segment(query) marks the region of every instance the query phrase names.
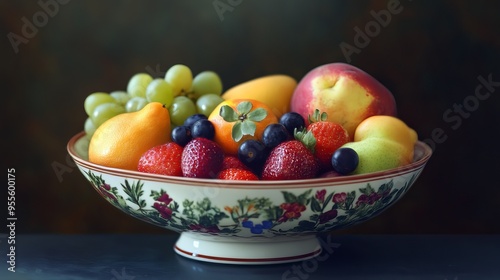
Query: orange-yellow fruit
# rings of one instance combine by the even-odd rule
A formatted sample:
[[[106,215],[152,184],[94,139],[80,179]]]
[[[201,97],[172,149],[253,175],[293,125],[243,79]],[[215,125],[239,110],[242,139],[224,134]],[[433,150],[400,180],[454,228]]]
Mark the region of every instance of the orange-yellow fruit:
[[[282,74],[276,74],[261,77],[239,84],[229,89],[222,94],[222,98],[226,100],[233,99],[251,99],[259,101],[267,105],[278,118],[285,113],[290,111],[290,101],[298,82],[292,77]]]
[[[414,151],[414,147],[418,139],[417,133],[404,122],[396,117],[384,115],[376,115],[367,118],[360,123],[355,130],[354,141],[341,146],[354,149],[358,155],[360,162],[352,174],[362,174],[391,169],[409,164],[413,161]]]
[[[394,141],[402,145],[405,151],[405,157],[410,163],[413,159],[414,151],[414,145],[418,140],[418,136],[415,130],[410,127],[402,120],[396,117],[384,115],[375,115],[363,120],[356,128],[354,136],[354,141],[360,141],[369,138],[376,137]]]
[[[131,170],[137,170],[138,163],[141,156],[148,150],[153,147],[170,141],[170,118],[168,109],[158,102],[150,102],[142,109],[135,112],[120,114],[108,120],[98,127],[91,139],[89,145],[89,161],[101,165],[109,167]]]
[[[224,101],[217,106],[209,116],[208,118],[214,126],[215,132],[214,141],[219,144],[227,155],[237,155],[239,145],[245,141],[251,139],[261,140],[263,131],[269,124],[278,122],[278,118],[274,114],[269,106],[260,101],[249,99],[232,99]],[[249,101],[252,105],[251,111],[261,108],[267,112],[266,116],[262,120],[254,122],[256,127],[254,135],[244,135],[239,141],[235,141],[232,136],[232,132],[233,126],[238,122],[227,122],[220,114],[221,108],[225,105],[229,105],[235,112],[239,103]],[[245,116],[239,116],[243,118]]]

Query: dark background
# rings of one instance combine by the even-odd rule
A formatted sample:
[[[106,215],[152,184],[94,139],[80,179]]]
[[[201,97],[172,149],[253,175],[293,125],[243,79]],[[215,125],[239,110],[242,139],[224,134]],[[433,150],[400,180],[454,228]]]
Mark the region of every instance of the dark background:
[[[23,17],[33,23],[33,16],[44,9],[35,1],[1,1],[0,6],[2,117],[2,169],[15,168],[17,177],[16,208],[18,233],[173,233],[133,219],[114,208],[94,191],[68,158],[65,145],[72,136],[82,130],[85,117],[82,101],[92,92],[125,89],[128,79],[137,72],[163,72],[173,64],[182,63],[191,67],[194,73],[209,69],[219,72],[226,89],[249,79],[273,73],[284,73],[299,79],[314,67],[331,62],[348,62],[372,74],[392,91],[398,104],[399,116],[417,131],[421,140],[430,138],[436,129],[441,129],[447,139],[435,145],[434,154],[423,173],[406,196],[380,216],[363,224],[338,232],[370,234],[385,233],[420,233],[437,234],[500,233],[500,202],[498,130],[500,121],[500,87],[473,109],[455,128],[442,116],[446,111],[473,99],[479,76],[500,82],[500,1],[400,1],[402,12],[392,15],[390,22],[372,37],[369,42],[347,60],[339,46],[343,42],[355,46],[355,27],[362,29],[374,19],[370,12],[387,9],[388,1],[114,1],[73,1],[58,5],[58,9],[26,42],[19,44],[17,54],[7,34],[23,35]],[[213,2],[239,4],[219,16]]]

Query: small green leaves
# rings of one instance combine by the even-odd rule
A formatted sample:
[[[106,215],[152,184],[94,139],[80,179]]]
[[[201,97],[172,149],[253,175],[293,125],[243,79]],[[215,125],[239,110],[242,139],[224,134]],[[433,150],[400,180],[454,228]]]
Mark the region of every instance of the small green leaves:
[[[227,105],[222,106],[219,113],[222,118],[227,122],[236,122],[232,129],[232,136],[233,140],[237,142],[241,140],[245,135],[249,135],[254,136],[257,127],[255,122],[263,121],[267,116],[268,112],[262,108],[258,108],[252,111],[252,103],[248,101],[242,101],[236,106],[237,112],[231,106]]]
[[[310,124],[316,122],[322,121],[326,121],[328,117],[328,114],[325,112],[320,113],[319,109],[315,109],[315,110],[312,116],[310,115],[308,116],[308,120]]]
[[[227,122],[234,122],[238,120],[238,116],[236,112],[233,109],[233,108],[228,105],[223,105],[225,106],[222,106],[219,113],[222,118]]]
[[[252,121],[244,121],[240,123],[241,125],[241,130],[244,136],[245,135],[249,135],[254,136],[254,134],[256,130],[256,124]]]
[[[243,135],[249,135],[254,136],[254,134],[256,130],[256,126],[254,122],[246,120],[247,121],[236,122],[232,129],[232,138],[237,142],[242,139]]]
[[[237,110],[240,114],[244,115],[248,114],[251,110],[252,109],[252,105],[251,102],[245,101],[244,102],[240,102],[237,106]]]
[[[267,112],[265,109],[261,108],[257,108],[256,110],[249,112],[247,116],[248,120],[250,120],[256,122],[261,121],[266,118],[267,114]]]
[[[125,184],[121,184],[125,193],[129,196],[127,200],[139,206],[140,210],[146,207],[146,202],[145,200],[141,198],[144,192],[143,190],[143,186],[144,184],[140,180],[135,182],[130,185],[129,181],[125,179]]]
[[[300,130],[295,129],[294,132],[294,138],[299,141],[303,143],[310,151],[314,153],[315,148],[316,144],[316,139],[311,131],[308,131],[305,129],[298,131]]]

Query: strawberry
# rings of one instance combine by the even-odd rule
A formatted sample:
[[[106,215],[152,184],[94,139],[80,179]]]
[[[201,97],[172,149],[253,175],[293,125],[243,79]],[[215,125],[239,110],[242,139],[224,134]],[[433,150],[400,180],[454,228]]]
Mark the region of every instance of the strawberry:
[[[265,162],[261,176],[261,180],[282,180],[305,179],[313,178],[319,173],[319,164],[312,151],[314,148],[315,140],[312,133],[297,132],[295,136],[295,140],[289,140],[281,143],[272,150]]]
[[[181,161],[181,157],[183,150],[181,146],[173,142],[169,142],[169,143],[158,145],[151,148],[144,153],[139,160],[137,170],[141,172],[175,176],[182,176]]]
[[[259,180],[259,178],[254,173],[247,169],[235,168],[229,168],[221,171],[218,176],[218,179],[229,180]]]
[[[222,167],[222,163],[224,158],[224,154],[222,148],[215,142],[206,138],[199,137],[194,139],[193,139],[186,144],[182,153],[181,165],[183,176],[194,178],[216,178]]]
[[[238,157],[231,155],[225,155],[223,161],[221,170],[229,169],[230,168],[234,168],[250,170]]]
[[[337,149],[349,141],[349,136],[347,131],[344,127],[337,123],[327,121],[327,114],[325,113],[319,114],[319,110],[316,109],[314,115],[308,119],[310,123],[307,127],[307,130],[311,132],[316,140],[316,144],[314,150],[314,154],[317,158],[320,164],[321,171],[325,172],[333,169],[331,162],[332,155]]]

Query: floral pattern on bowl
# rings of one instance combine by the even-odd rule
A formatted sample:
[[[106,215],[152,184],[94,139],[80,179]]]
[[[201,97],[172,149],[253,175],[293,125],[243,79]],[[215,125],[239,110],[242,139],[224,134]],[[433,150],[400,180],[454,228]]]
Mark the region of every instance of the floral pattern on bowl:
[[[230,263],[271,263],[293,261],[313,257],[321,252],[318,242],[313,239],[319,233],[324,233],[356,225],[378,215],[401,198],[412,186],[424,168],[432,153],[429,147],[422,142],[418,142],[415,149],[415,160],[412,164],[397,169],[369,174],[306,180],[280,181],[229,181],[210,179],[196,179],[149,174],[100,166],[86,161],[84,152],[78,147],[85,147],[84,134],[82,133],[73,137],[68,144],[68,150],[81,172],[97,192],[112,205],[133,217],[152,224],[182,234],[174,250],[179,254],[196,259],[215,262]],[[252,252],[256,246],[261,246],[260,253],[244,253],[243,247],[253,243]]]
[[[265,197],[251,197],[247,196],[235,199],[222,208],[213,203],[210,198],[205,197],[200,200],[185,198],[181,201],[174,200],[164,188],[150,190],[146,194],[143,180],[134,181],[126,179],[118,186],[111,186],[100,176],[88,170],[83,172],[99,194],[115,206],[131,216],[164,228],[179,232],[190,231],[211,234],[248,237],[254,234],[263,234],[267,236],[290,234],[313,233],[338,229],[356,224],[378,214],[388,206],[398,200],[412,185],[418,174],[414,174],[403,184],[395,188],[392,180],[374,187],[369,183],[355,190],[338,192],[334,190],[329,192],[324,188],[311,188],[296,194],[290,191],[281,190],[282,196],[282,201],[276,203]],[[287,226],[291,221],[299,221],[295,226]]]

